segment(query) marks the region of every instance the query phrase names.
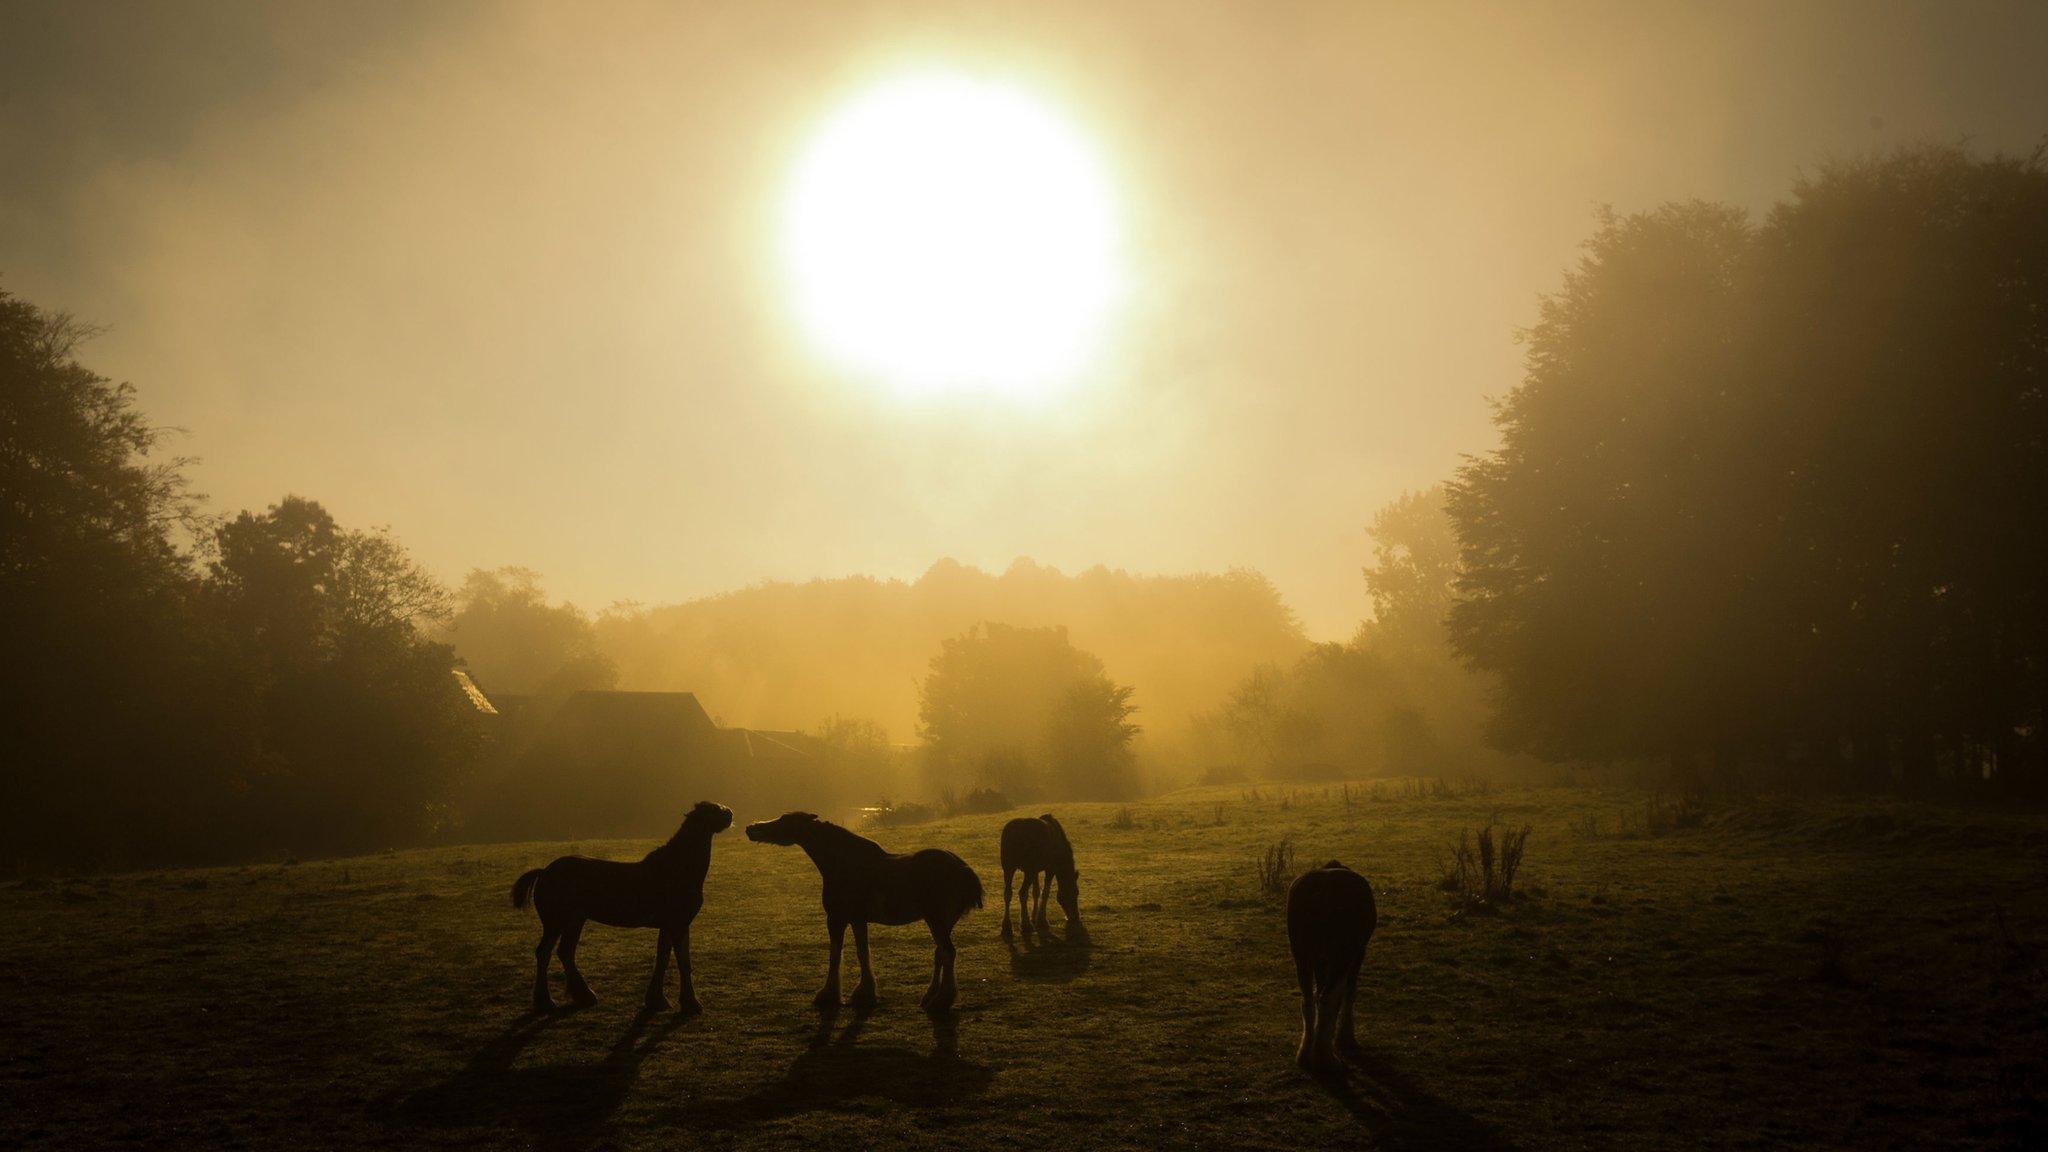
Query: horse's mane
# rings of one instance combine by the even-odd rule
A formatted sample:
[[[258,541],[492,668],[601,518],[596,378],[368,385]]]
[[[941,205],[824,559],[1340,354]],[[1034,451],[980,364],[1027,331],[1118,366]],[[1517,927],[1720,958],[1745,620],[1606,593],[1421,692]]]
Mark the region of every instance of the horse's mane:
[[[815,818],[815,826],[820,833],[836,843],[855,850],[870,851],[876,854],[886,855],[886,849],[876,842],[833,822],[820,818]]]
[[[1070,870],[1074,865],[1072,845],[1062,825],[1052,813],[1045,813],[1038,818],[1055,832],[1066,865]]]
[[[717,808],[707,802],[700,802],[687,813],[674,834],[666,841],[649,852],[644,859],[651,860],[663,855],[670,850],[679,848],[698,838],[708,844],[715,832],[707,832],[698,837],[697,832],[701,825],[701,818]]]

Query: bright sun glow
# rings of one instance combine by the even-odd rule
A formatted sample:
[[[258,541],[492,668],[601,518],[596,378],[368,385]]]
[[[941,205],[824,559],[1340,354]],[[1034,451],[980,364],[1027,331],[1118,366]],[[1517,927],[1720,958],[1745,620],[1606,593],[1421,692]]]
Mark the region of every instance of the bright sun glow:
[[[1081,135],[1046,106],[1016,87],[951,73],[924,73],[892,80],[857,97],[824,123],[797,168],[785,220],[784,251],[797,313],[824,351],[846,367],[914,392],[975,391],[1034,396],[1071,381],[1094,352],[1123,289],[1118,213],[1107,175]]]

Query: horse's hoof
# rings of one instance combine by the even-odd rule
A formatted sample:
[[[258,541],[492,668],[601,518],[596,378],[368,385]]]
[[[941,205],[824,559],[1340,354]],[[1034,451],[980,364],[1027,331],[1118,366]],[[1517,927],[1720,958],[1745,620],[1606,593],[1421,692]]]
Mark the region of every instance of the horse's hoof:
[[[815,1008],[826,1011],[835,1010],[840,1006],[839,994],[835,988],[821,990],[812,1002]]]
[[[661,996],[653,996],[647,998],[643,1003],[643,1012],[651,1014],[667,1010],[670,1006],[665,997]]]
[[[703,1010],[701,1004],[693,998],[684,1001],[679,1005],[677,1010],[679,1014],[686,1016],[700,1015]]]
[[[531,1012],[543,1015],[554,1013],[556,1006],[552,999],[542,998],[536,998],[531,1005]]]
[[[1006,920],[1001,927],[1000,935],[1000,939],[1007,941],[1014,939],[1014,934],[1011,923]]]
[[[580,1008],[591,1008],[598,1002],[598,998],[592,992],[584,991],[584,992],[572,994],[573,1002]]]
[[[848,1006],[857,1009],[866,1009],[873,1008],[878,1002],[878,997],[873,987],[863,987],[857,989],[848,1000]]]

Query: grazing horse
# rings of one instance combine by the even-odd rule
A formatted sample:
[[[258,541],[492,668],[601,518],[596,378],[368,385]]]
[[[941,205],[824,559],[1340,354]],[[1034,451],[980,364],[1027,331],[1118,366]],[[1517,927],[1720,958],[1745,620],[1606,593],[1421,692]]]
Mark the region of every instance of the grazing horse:
[[[1035,926],[1042,937],[1047,931],[1046,895],[1056,877],[1059,883],[1058,900],[1067,918],[1069,935],[1084,933],[1078,910],[1078,871],[1075,865],[1072,846],[1059,821],[1050,812],[1039,817],[1013,819],[1004,826],[1000,842],[1000,859],[1004,877],[1005,913],[1000,936],[1007,941],[1013,936],[1010,912],[1013,876],[1020,871],[1024,875],[1020,896],[1020,912],[1027,936]],[[1031,902],[1035,891],[1037,899],[1035,913]]]
[[[1359,972],[1368,942],[1378,922],[1373,890],[1364,877],[1333,860],[1298,877],[1289,888],[1287,912],[1288,935],[1295,962],[1302,1001],[1302,1032],[1295,1059],[1298,1065],[1313,1071],[1338,1067],[1337,1046],[1351,1052],[1358,1049],[1352,1015]]]
[[[751,841],[803,848],[823,878],[823,902],[831,938],[827,981],[813,1002],[822,1010],[836,1010],[840,1003],[840,972],[844,930],[851,925],[861,973],[860,981],[849,1002],[858,1009],[872,1006],[878,1000],[868,947],[868,924],[905,925],[922,919],[935,941],[933,977],[920,1002],[928,1012],[949,1010],[955,999],[953,927],[968,910],[983,906],[983,888],[977,875],[957,854],[931,847],[905,855],[888,853],[878,844],[810,813],[792,812],[773,820],[751,824],[744,830]]]
[[[536,953],[533,1009],[542,1013],[554,1008],[546,985],[550,951],[558,946],[569,993],[576,1003],[587,1007],[597,1001],[575,963],[575,951],[586,920],[619,927],[655,927],[659,932],[655,965],[644,1006],[650,1012],[668,1007],[663,990],[668,955],[673,951],[681,985],[680,1010],[688,1014],[702,1011],[694,992],[688,929],[703,905],[703,886],[709,868],[712,836],[729,828],[733,818],[729,809],[707,801],[695,805],[671,839],[636,862],[609,861],[568,855],[520,876],[511,891],[514,908],[525,908],[530,892],[544,929]]]

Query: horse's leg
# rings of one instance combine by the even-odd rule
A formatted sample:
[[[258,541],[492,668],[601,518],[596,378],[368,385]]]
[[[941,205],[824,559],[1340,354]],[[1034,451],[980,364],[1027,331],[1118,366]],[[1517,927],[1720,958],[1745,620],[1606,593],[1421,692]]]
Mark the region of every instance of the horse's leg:
[[[848,922],[833,916],[828,916],[828,925],[830,936],[830,955],[826,983],[814,999],[814,1006],[823,1009],[839,1007],[840,983],[839,979],[844,932]]]
[[[1049,893],[1054,881],[1053,874],[1048,870],[1042,874],[1039,882],[1035,918],[1035,925],[1042,938],[1048,933],[1047,908]]]
[[[956,997],[956,986],[954,974],[954,962],[957,952],[952,940],[952,925],[934,920],[927,920],[935,940],[935,973],[933,986],[925,998],[924,1007],[933,1012],[949,1010],[953,1005]]]
[[[535,951],[536,966],[532,1005],[534,1011],[543,1013],[551,1011],[554,1007],[549,992],[547,979],[550,956],[557,942],[559,931],[544,921],[542,937]]]
[[[575,1002],[584,1007],[594,1005],[597,999],[582,976],[575,960],[575,955],[584,923],[583,919],[575,919],[564,925],[558,949],[558,954],[563,964],[569,993]]]
[[[644,1010],[651,1012],[664,1010],[669,1006],[666,1000],[663,987],[672,939],[672,935],[668,927],[659,928],[656,958],[652,978],[644,1002]]]
[[[1003,871],[1005,892],[1005,914],[1001,929],[1001,938],[1006,941],[1011,940],[1013,936],[1011,913],[1012,887],[1015,870],[1006,866]]]
[[[1325,1068],[1335,1068],[1341,1064],[1334,1048],[1342,1006],[1345,981],[1341,973],[1328,970],[1332,966],[1324,965],[1323,970],[1318,972],[1318,998],[1315,1037],[1316,1057],[1319,1065]]]
[[[686,921],[670,938],[680,979],[681,988],[678,1007],[681,1012],[694,1015],[703,1011],[695,993],[690,948],[690,926]]]
[[[1354,1005],[1359,975],[1363,957],[1362,952],[1357,960],[1352,964],[1343,982],[1343,998],[1337,1044],[1343,1052],[1357,1052],[1361,1050],[1355,1035],[1354,1020]]]
[[[1301,1002],[1302,1028],[1295,1059],[1298,1066],[1306,1069],[1315,1067],[1316,1055],[1314,1048],[1315,1004],[1313,970],[1310,960],[1304,952],[1296,951],[1296,966]]]
[[[855,1008],[871,1008],[878,1000],[875,981],[871,970],[868,937],[868,922],[856,919],[851,925],[861,976],[860,981],[849,1002]]]
[[[1024,935],[1028,938],[1033,930],[1032,907],[1032,896],[1036,888],[1037,876],[1035,871],[1027,867],[1023,872],[1022,880],[1019,891],[1019,915]]]

